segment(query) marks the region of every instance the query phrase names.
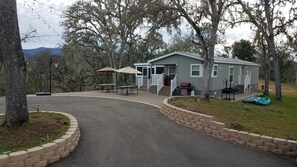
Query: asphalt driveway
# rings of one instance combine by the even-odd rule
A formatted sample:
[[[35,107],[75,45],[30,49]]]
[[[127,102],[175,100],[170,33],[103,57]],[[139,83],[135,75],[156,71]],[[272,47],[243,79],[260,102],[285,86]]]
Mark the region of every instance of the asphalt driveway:
[[[211,136],[179,125],[174,122],[169,120],[159,112],[157,108],[142,104],[117,100],[82,97],[28,97],[28,102],[29,110],[35,110],[38,104],[41,110],[66,112],[71,114],[78,119],[81,132],[81,138],[78,146],[69,156],[54,163],[48,166],[55,167],[64,167],[68,166],[75,167],[98,167],[102,166],[107,167],[138,167],[145,166],[152,167],[156,166],[173,167],[186,167],[190,166],[201,167],[285,167],[291,167],[295,166],[294,160],[269,153],[262,152],[241,146],[222,141]],[[4,112],[4,98],[0,98],[0,110]]]

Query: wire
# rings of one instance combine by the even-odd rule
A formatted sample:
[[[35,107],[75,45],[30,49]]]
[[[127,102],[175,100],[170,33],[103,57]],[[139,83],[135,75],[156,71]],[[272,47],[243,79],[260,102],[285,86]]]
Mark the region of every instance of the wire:
[[[33,4],[34,5],[35,5],[35,1],[36,2],[44,6],[49,8],[50,9],[50,13],[51,12],[54,10],[61,13],[61,14],[64,12],[58,9],[48,5],[42,2],[36,1],[38,0],[33,0],[33,3],[32,0],[31,1]],[[23,0],[25,1],[27,0]],[[29,0],[29,1],[30,1],[30,0]]]
[[[25,1],[27,0],[24,0],[24,5],[27,5],[32,11],[32,13],[35,13],[38,17],[38,19],[44,21],[42,22],[49,27],[47,28],[53,30],[54,34],[58,35],[56,36],[61,36],[47,21],[40,15],[38,14],[30,4]]]

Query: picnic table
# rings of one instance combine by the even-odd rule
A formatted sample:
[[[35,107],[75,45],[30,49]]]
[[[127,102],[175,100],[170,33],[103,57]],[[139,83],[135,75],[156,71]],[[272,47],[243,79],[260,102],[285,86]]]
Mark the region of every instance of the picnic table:
[[[116,92],[117,94],[128,95],[132,93],[134,94],[138,94],[138,86],[131,85],[127,85],[125,86],[119,86],[116,88]]]
[[[115,84],[98,84],[99,90],[107,92],[113,90],[115,90]]]

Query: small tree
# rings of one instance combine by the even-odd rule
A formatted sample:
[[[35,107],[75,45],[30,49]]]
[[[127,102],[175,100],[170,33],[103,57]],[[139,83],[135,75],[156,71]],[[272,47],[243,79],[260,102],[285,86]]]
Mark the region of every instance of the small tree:
[[[8,127],[17,126],[21,126],[24,122],[28,121],[28,114],[26,92],[26,65],[24,57],[22,50],[21,41],[18,24],[17,11],[16,4],[16,0],[0,0],[0,40],[1,38],[0,47],[0,55],[2,58],[4,66],[5,80],[6,111],[5,119],[3,125]]]

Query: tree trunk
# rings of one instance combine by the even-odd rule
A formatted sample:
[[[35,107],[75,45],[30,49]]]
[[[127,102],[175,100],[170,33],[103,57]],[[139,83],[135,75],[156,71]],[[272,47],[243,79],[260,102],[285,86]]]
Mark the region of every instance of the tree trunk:
[[[297,69],[296,71],[296,76],[295,81],[295,85],[297,85]]]
[[[264,75],[265,85],[264,83],[265,87],[264,85],[264,90],[263,94],[265,95],[269,95],[269,89],[270,73],[270,64],[269,55],[267,55],[267,53],[266,49],[265,44],[262,43],[263,50],[264,62],[265,66],[264,71],[265,72]]]
[[[276,52],[274,42],[273,42],[269,44],[268,45],[269,54],[272,55],[273,59],[274,74],[275,82],[275,96],[276,100],[282,101],[280,100],[282,100],[281,83],[280,70],[279,63],[279,59],[277,55],[276,56]]]
[[[210,57],[208,54],[207,58],[204,58],[204,63],[203,80],[203,89],[202,94],[204,95],[204,99],[207,101],[209,101],[210,91],[209,93],[211,74],[213,66],[213,61],[214,63],[213,57]]]
[[[265,84],[264,83],[265,87],[264,85],[264,90],[263,94],[265,95],[269,95],[269,88],[270,74],[270,70],[269,63],[268,65],[266,61],[265,64],[266,62],[265,67],[265,72],[264,76]]]
[[[28,121],[28,113],[26,93],[26,65],[21,45],[20,33],[19,32],[17,13],[16,0],[0,0],[0,36],[1,42],[0,46],[1,54],[3,58],[5,77],[5,85],[6,107],[6,113],[4,123],[3,125],[8,127],[17,126],[21,126],[24,122]]]
[[[274,8],[269,5],[271,5],[269,0],[265,0],[264,2],[265,6],[264,5],[266,20],[267,18],[267,24],[268,36],[267,34],[266,39],[268,46],[268,55],[273,58],[274,77],[275,79],[275,98],[280,101],[282,100],[281,85],[280,69],[279,64],[279,59],[276,53],[275,43],[274,36],[273,23],[274,19],[273,16]]]
[[[214,24],[213,23],[213,27],[211,29],[211,36],[209,44],[209,48],[207,54],[204,55],[204,63],[203,80],[203,89],[202,94],[204,95],[204,99],[208,101],[209,101],[209,96],[210,94],[209,90],[211,77],[211,74],[214,62],[214,51],[217,38],[217,27],[218,23]]]
[[[269,89],[270,73],[270,58],[268,54],[267,53],[267,49],[266,45],[267,46],[264,41],[263,35],[260,35],[258,40],[259,40],[259,44],[262,48],[262,51],[264,62],[263,61],[264,67],[264,90],[263,94],[265,95],[269,95]]]

